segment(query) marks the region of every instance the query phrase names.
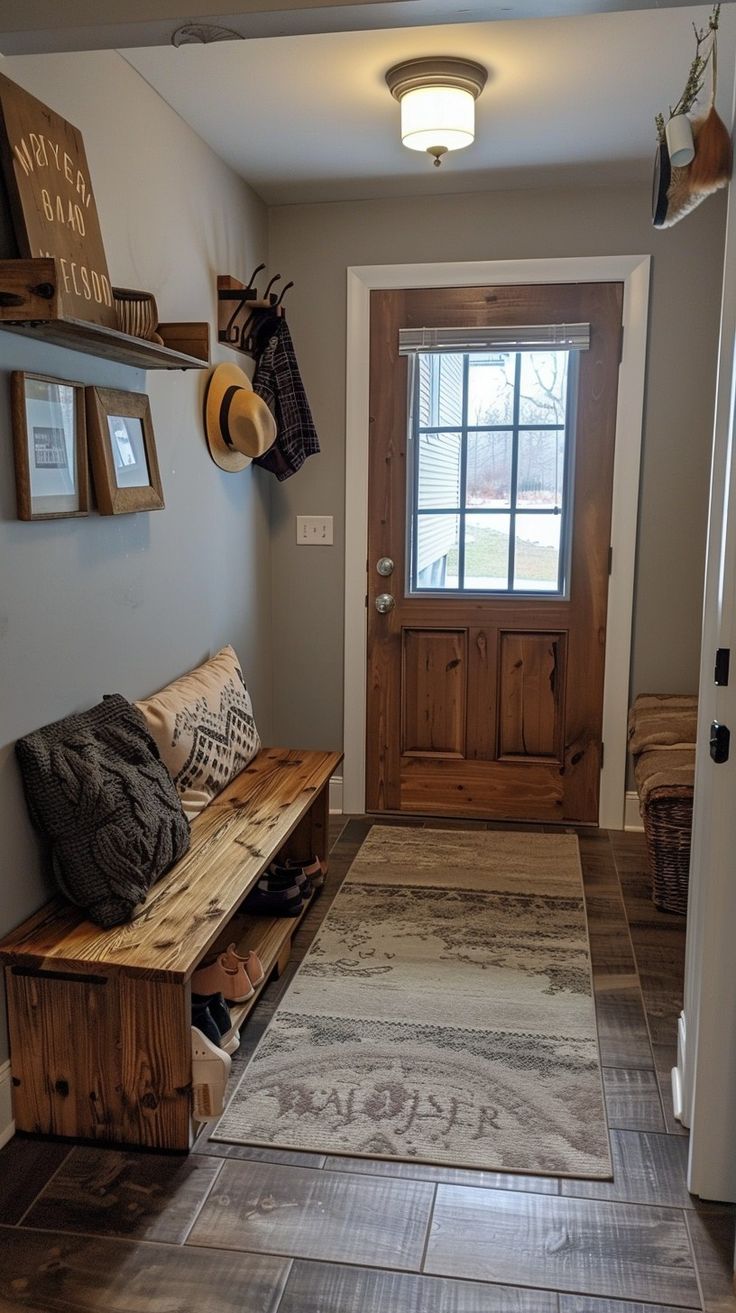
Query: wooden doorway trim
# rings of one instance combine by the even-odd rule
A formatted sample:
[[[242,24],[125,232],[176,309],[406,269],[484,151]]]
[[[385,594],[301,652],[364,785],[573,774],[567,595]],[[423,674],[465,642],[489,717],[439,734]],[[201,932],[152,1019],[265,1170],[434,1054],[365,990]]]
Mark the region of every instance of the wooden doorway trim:
[[[603,718],[604,764],[601,774],[599,825],[619,830],[624,824],[627,722],[641,441],[643,416],[648,311],[651,258],[646,254],[571,258],[348,267],[347,276],[346,429],[345,654],[343,807],[346,812],[361,813],[365,805],[366,681],[366,574],[368,481],[370,291],[376,289],[618,281],[624,283],[623,350],[619,378],[611,536],[613,566],[609,586]]]

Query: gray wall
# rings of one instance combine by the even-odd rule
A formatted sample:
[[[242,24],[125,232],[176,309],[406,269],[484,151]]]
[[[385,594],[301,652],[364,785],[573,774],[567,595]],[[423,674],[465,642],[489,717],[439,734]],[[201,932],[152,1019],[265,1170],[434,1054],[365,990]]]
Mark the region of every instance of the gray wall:
[[[0,832],[3,838],[0,932],[10,928],[44,901],[47,889],[23,801],[12,748],[15,738],[117,690],[130,698],[148,694],[231,640],[240,655],[265,739],[271,734],[269,475],[251,468],[235,476],[222,473],[209,459],[200,421],[204,374],[175,372],[146,374],[0,332],[0,679]],[[214,333],[215,275],[224,271],[243,278],[266,254],[266,212],[259,200],[115,53],[0,60],[0,69],[79,126],[83,132],[113,283],[155,291],[162,319],[209,319]],[[15,368],[149,393],[167,508],[155,513],[38,523],[17,522],[7,376]],[[5,1028],[0,1022],[0,1062],[5,1054]]]
[[[309,461],[299,476],[274,490],[272,509],[274,724],[277,740],[309,746],[336,746],[342,739],[345,339],[346,267],[361,264],[653,253],[653,265],[632,669],[632,692],[697,690],[708,485],[725,217],[725,195],[712,198],[673,230],[655,233],[650,224],[648,188],[636,187],[566,191],[496,193],[277,207],[269,211],[270,262],[297,284],[289,296],[289,317],[322,443],[322,455]],[[297,512],[335,515],[335,548],[296,548],[293,517]]]

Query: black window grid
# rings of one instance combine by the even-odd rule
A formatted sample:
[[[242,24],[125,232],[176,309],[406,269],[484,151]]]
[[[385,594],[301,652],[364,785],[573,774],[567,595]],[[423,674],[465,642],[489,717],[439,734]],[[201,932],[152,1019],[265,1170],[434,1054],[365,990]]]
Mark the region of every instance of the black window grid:
[[[578,353],[570,351],[564,424],[520,423],[520,398],[521,352],[515,353],[513,410],[511,422],[497,425],[468,425],[468,376],[472,352],[463,353],[463,375],[461,425],[422,426],[418,424],[419,404],[419,368],[415,369],[413,383],[412,425],[411,500],[409,520],[410,538],[408,556],[411,570],[409,593],[438,593],[443,596],[466,594],[533,596],[538,590],[514,587],[516,544],[516,522],[518,516],[541,515],[559,516],[561,520],[558,559],[557,588],[542,591],[545,597],[562,596],[566,591],[570,552],[569,529],[571,513],[571,491],[573,460],[574,404],[577,389]],[[565,432],[561,505],[553,507],[518,506],[519,434],[526,432],[547,432]],[[512,442],[512,463],[509,505],[501,507],[480,507],[467,505],[467,468],[468,434],[509,432]],[[489,590],[469,589],[465,587],[466,522],[468,515],[485,517],[504,516],[509,518],[509,545],[506,588]],[[457,507],[419,507],[419,436],[457,433],[461,436],[460,503]],[[454,516],[458,518],[458,585],[453,588],[420,587],[417,579],[418,521],[431,515]]]

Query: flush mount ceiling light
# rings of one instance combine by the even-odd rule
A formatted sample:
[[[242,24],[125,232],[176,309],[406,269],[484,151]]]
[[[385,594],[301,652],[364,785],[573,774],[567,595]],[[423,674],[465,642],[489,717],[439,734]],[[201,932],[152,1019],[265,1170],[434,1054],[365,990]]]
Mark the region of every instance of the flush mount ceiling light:
[[[480,64],[464,59],[443,57],[408,60],[394,66],[386,72],[386,81],[390,91],[401,107],[401,135],[403,144],[410,149],[427,152],[434,157],[434,164],[439,167],[443,155],[449,151],[463,148],[473,143],[475,132],[475,102],[487,82],[487,70]]]

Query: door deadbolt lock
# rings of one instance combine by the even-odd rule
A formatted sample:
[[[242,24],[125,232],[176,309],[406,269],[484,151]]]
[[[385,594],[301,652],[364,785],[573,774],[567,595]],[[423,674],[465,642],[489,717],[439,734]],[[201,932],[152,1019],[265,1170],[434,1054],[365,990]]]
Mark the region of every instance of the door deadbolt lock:
[[[717,764],[722,764],[729,760],[730,742],[730,729],[726,726],[715,721],[711,724],[709,744],[711,758]]]
[[[387,577],[391,575],[394,569],[394,562],[389,556],[384,556],[377,561],[376,568],[378,574],[383,577]]]
[[[377,611],[381,614],[385,614],[391,611],[395,605],[395,599],[390,593],[382,593],[377,596],[375,600],[375,606]]]

